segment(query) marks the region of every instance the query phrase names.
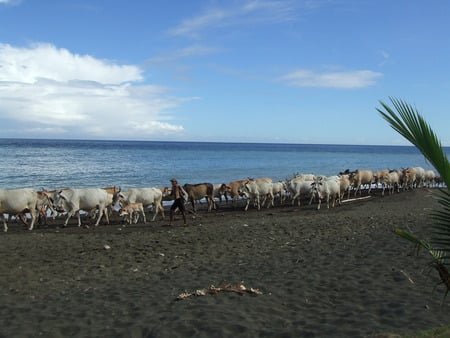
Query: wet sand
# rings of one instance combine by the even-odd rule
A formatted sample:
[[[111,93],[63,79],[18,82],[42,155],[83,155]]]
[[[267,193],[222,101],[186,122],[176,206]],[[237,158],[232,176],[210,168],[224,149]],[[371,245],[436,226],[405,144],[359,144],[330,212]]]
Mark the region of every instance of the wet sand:
[[[415,232],[428,237],[431,221],[428,213],[438,205],[432,197],[436,190],[421,189],[383,197],[377,191],[371,198],[345,203],[332,209],[315,210],[315,206],[278,206],[268,209],[243,211],[243,203],[236,209],[222,202],[217,211],[207,213],[202,205],[197,215],[188,214],[189,227],[164,227],[166,220],[124,226],[115,215],[111,224],[78,228],[74,217],[67,228],[61,228],[62,218],[29,232],[19,223],[10,224],[9,232],[0,234],[0,304],[0,337],[95,337],[367,337],[384,333],[405,334],[450,324],[450,298],[441,306],[445,290],[442,285],[432,292],[439,279],[437,273],[428,266],[430,259],[424,252],[416,258],[413,245],[393,234],[395,228],[408,226]],[[262,291],[259,295],[226,292],[177,300],[179,294],[215,286],[242,283],[247,287]],[[183,220],[178,216],[174,224],[181,225]]]

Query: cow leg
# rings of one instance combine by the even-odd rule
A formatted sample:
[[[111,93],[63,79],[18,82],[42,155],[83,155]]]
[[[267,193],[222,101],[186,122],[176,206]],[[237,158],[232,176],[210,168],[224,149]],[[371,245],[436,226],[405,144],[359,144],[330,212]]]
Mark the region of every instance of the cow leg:
[[[109,223],[109,218],[107,214],[106,212],[105,214],[105,207],[103,206],[99,206],[99,215],[95,224],[95,226],[98,226],[102,217],[104,213],[106,218],[108,225]]]
[[[295,201],[296,195],[295,193],[292,197],[292,207],[295,203]]]
[[[155,203],[154,206],[154,214],[151,221],[155,221],[159,210],[160,210],[160,206],[162,208],[159,203]],[[144,222],[146,222],[145,215],[144,217]],[[193,202],[192,203],[194,206]],[[194,211],[195,213],[195,210]]]
[[[269,201],[267,207],[268,209],[271,205],[274,206],[274,196],[272,192],[269,192]]]
[[[152,217],[152,222],[155,221],[157,216],[158,212],[161,213],[163,221],[165,219],[164,210],[164,209],[161,202],[159,201],[160,202],[155,202],[154,205],[155,212],[153,218]],[[144,217],[144,223],[145,221],[145,215]]]
[[[109,217],[109,208],[107,207],[105,207],[103,211],[105,215],[106,220],[108,225],[110,224]]]
[[[80,211],[78,211],[80,210],[76,211],[76,214],[78,222],[78,227],[81,227],[82,224],[81,219]]]
[[[18,214],[17,213],[16,218],[17,218],[26,226],[28,226],[27,219],[25,212],[22,212]]]
[[[362,194],[362,189],[361,185],[358,185],[356,190],[355,193],[355,198],[357,195],[358,190],[359,192],[360,197]]]
[[[315,193],[312,193],[311,196],[309,203],[309,205],[311,205],[313,201],[314,199],[315,201]],[[320,202],[320,198],[318,198],[319,200]]]
[[[158,205],[159,208],[162,216],[163,221],[165,219],[164,208],[161,202],[159,202]]]
[[[1,216],[3,221],[4,228],[4,232],[7,232],[8,231],[8,227],[5,215],[4,214],[0,214],[3,216]]]
[[[146,218],[144,209],[143,208],[140,210],[139,211],[142,216],[143,222],[146,223]],[[139,213],[138,214],[139,216]]]
[[[69,220],[75,213],[74,211],[70,211],[67,213],[67,217],[66,220],[63,225],[63,227],[66,227],[69,221]],[[78,226],[81,226],[81,221],[79,218],[79,224]],[[79,217],[79,213],[78,216]]]
[[[245,206],[244,210],[247,211],[250,203],[250,198],[247,198],[246,206]]]
[[[261,208],[261,204],[260,197],[258,194],[255,198],[256,203],[257,207],[257,210],[260,210]]]
[[[213,208],[215,210],[217,209],[216,206],[215,202],[213,197],[208,196],[207,198],[208,204],[208,212],[211,212]]]
[[[31,209],[30,212],[31,218],[31,222],[29,227],[28,230],[32,231],[37,217],[36,211],[35,209]]]
[[[161,214],[163,221],[165,218],[164,208],[161,202],[158,203],[158,207],[160,211],[160,215]]]

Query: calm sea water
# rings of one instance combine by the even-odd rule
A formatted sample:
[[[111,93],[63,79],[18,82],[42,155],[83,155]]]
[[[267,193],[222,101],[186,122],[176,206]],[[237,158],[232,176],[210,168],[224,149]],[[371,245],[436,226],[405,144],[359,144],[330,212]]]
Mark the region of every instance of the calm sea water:
[[[148,187],[170,185],[169,178],[176,177],[182,183],[221,183],[249,177],[270,177],[276,180],[282,180],[296,173],[310,173],[328,175],[336,174],[346,169],[370,169],[375,170],[413,166],[421,166],[427,169],[433,169],[420,153],[413,146],[376,146],[276,144],[222,143],[127,141],[47,140],[13,139],[0,139],[0,188],[7,189],[26,187],[52,189],[68,187],[82,188],[89,187],[120,186],[125,189],[135,187]]]

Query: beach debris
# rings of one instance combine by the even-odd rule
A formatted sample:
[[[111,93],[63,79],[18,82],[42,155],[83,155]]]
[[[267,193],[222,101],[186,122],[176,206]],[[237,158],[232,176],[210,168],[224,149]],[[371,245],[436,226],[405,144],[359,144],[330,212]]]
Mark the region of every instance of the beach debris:
[[[415,284],[411,277],[404,271],[403,270],[399,270],[407,279],[411,284]]]
[[[220,293],[225,292],[232,292],[237,293],[241,295],[249,294],[259,295],[263,293],[260,290],[252,288],[247,288],[242,282],[235,284],[223,284],[219,287],[212,285],[208,288],[203,289],[199,289],[192,292],[184,292],[177,296],[176,300],[183,300],[195,296],[200,296],[211,295]]]
[[[111,248],[108,244],[104,244],[103,248],[106,250],[110,250]]]
[[[373,196],[368,195],[370,196],[366,196],[357,198],[348,199],[344,200],[341,200],[341,203],[354,202],[352,201],[365,200],[370,198]]]

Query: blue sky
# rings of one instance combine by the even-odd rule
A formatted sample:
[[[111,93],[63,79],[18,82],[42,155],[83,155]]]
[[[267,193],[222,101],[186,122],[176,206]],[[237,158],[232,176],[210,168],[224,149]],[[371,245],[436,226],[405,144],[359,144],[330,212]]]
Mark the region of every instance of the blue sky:
[[[368,0],[198,0],[193,1],[79,0],[0,0],[0,137],[88,139],[307,143],[332,144],[408,144],[378,115],[379,101],[389,102],[389,96],[401,99],[415,106],[431,125],[444,145],[450,145],[450,36],[450,1]]]

